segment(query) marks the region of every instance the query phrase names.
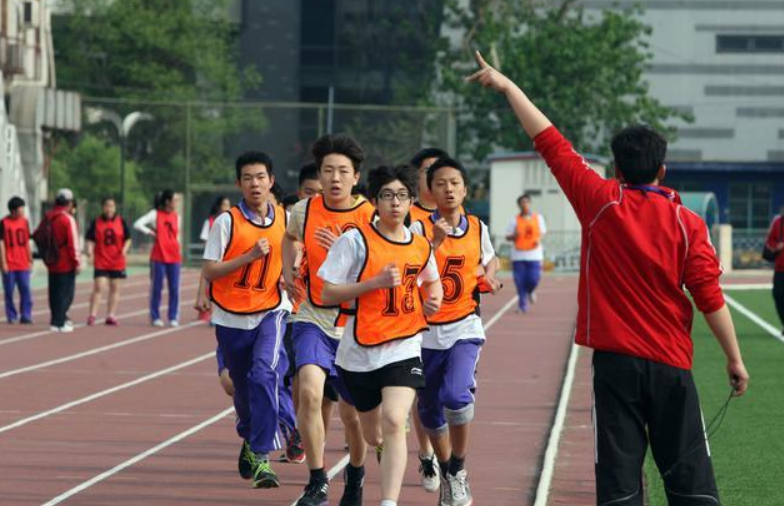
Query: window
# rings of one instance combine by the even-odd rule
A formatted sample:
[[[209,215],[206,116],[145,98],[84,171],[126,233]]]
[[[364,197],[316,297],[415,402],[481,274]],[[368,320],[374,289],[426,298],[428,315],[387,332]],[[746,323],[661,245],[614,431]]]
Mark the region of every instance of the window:
[[[740,228],[759,228],[764,229],[768,227],[772,214],[772,199],[771,186],[768,182],[730,183],[729,220],[733,227]]]
[[[784,53],[784,35],[717,35],[716,42],[716,49],[717,53]]]
[[[23,24],[29,26],[33,24],[33,1],[25,1],[23,5]]]

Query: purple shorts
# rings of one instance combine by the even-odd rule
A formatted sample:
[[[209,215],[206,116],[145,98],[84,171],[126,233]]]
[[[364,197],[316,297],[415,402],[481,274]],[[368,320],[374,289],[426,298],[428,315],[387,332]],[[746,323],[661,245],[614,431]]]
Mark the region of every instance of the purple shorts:
[[[353,407],[354,403],[345,385],[339,375],[335,365],[335,359],[339,341],[330,337],[317,325],[305,322],[294,322],[292,333],[294,355],[297,370],[306,365],[316,365],[323,369],[327,375],[327,382],[336,389],[341,398]]]

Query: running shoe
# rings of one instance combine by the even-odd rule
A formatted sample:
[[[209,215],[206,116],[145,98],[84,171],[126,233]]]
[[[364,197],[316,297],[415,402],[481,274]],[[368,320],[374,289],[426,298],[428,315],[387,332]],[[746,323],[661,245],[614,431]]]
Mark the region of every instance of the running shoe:
[[[473,504],[473,500],[467,476],[467,472],[464,468],[455,475],[447,472],[447,479],[449,483],[451,498],[450,506],[470,506]]]
[[[87,322],[86,321],[87,326],[92,326],[94,325],[96,321],[96,317],[91,315],[91,316],[88,317]]]
[[[305,488],[303,496],[297,501],[296,506],[328,506],[328,497],[329,485],[327,481],[322,482],[316,481],[311,481]]]
[[[170,327],[174,327],[175,328],[180,326],[178,325],[180,325],[178,320],[171,320],[169,323]]]
[[[299,464],[304,462],[306,457],[301,437],[297,429],[295,427],[287,441],[286,454],[286,458],[289,462]]]
[[[249,479],[253,477],[252,461],[254,456],[247,441],[243,440],[238,459],[238,469],[240,476],[244,479]]]
[[[439,506],[451,506],[451,492],[450,483],[446,476],[439,471],[440,492],[439,490]]]
[[[271,467],[269,460],[261,460],[253,454],[254,459],[253,466],[253,487],[266,489],[271,488],[277,488],[280,486],[280,482],[277,476]]]
[[[352,479],[348,474],[348,466],[344,472],[345,488],[339,504],[339,506],[362,506],[364,479],[364,470],[361,471],[362,474],[357,478]]]
[[[160,319],[156,319],[152,321],[152,326],[155,327],[164,327],[164,322]]]
[[[436,458],[434,454],[426,457],[419,456],[420,465],[418,470],[419,472],[422,485],[427,492],[432,493],[436,492],[439,488],[440,485],[439,474],[440,469]]]
[[[110,316],[106,318],[105,323],[106,325],[111,326],[119,326],[119,321],[115,318],[116,317]]]

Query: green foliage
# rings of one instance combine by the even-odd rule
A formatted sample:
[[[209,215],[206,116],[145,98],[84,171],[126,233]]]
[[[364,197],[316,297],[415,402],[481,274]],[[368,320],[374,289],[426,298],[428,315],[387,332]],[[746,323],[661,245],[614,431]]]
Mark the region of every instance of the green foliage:
[[[531,143],[522,133],[504,98],[491,93],[481,93],[464,81],[464,77],[476,70],[473,54],[475,48],[483,51],[486,59],[523,88],[528,95],[575,145],[579,150],[607,154],[608,135],[631,123],[646,123],[672,136],[674,131],[665,125],[672,118],[690,119],[681,113],[663,106],[649,94],[648,84],[643,81],[643,72],[651,57],[644,39],[651,30],[638,19],[639,11],[604,10],[596,19],[589,19],[574,0],[562,0],[557,3],[520,0],[471,0],[468,8],[463,8],[457,0],[448,0],[448,24],[463,35],[459,45],[443,53],[441,61],[445,100],[456,101],[460,109],[461,152],[480,160],[496,149],[520,150],[531,149]]]

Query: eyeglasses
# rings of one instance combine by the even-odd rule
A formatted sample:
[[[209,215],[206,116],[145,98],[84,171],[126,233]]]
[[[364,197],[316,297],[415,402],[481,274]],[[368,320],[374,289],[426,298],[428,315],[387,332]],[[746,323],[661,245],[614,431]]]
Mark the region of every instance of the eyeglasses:
[[[411,194],[407,191],[396,192],[389,190],[385,190],[380,193],[378,197],[380,200],[385,201],[391,202],[396,198],[401,202],[408,201],[412,198]]]

